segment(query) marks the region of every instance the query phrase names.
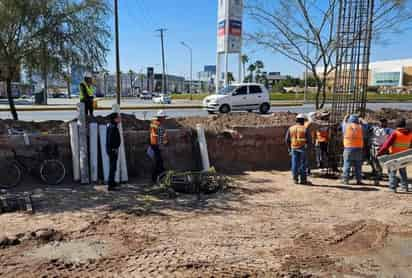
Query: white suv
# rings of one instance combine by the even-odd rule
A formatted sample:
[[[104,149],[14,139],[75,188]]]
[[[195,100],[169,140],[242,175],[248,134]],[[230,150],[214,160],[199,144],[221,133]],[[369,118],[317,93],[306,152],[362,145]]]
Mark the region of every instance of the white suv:
[[[269,112],[271,107],[270,104],[270,99],[268,91],[263,85],[255,83],[249,83],[247,84],[233,84],[221,90],[218,94],[210,95],[203,100],[203,107],[210,113],[220,112],[221,113],[228,113],[232,111],[246,111],[251,112],[258,109],[260,113],[265,114]]]

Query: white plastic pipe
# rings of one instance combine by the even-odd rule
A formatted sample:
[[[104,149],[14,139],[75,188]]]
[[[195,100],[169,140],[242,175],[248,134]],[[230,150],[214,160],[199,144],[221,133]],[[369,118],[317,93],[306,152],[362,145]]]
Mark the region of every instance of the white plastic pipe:
[[[98,124],[96,123],[90,123],[89,126],[89,132],[90,130],[89,137],[90,158],[90,171],[91,181],[95,183],[98,181]]]
[[[107,125],[100,125],[99,127],[100,145],[102,161],[103,171],[104,182],[107,183],[109,178],[109,166],[110,168],[109,162],[109,158],[107,152],[106,146],[107,134]]]
[[[73,180],[76,182],[80,181],[80,162],[79,141],[79,136],[78,123],[73,121],[69,123],[69,127],[70,139],[72,158],[73,176]]]
[[[210,168],[210,164],[208,152],[207,143],[204,129],[203,125],[199,124],[198,123],[196,127],[197,131],[198,139],[200,149],[201,157],[202,161],[203,171],[208,171]]]
[[[88,184],[90,183],[89,172],[89,160],[88,151],[87,128],[87,124],[85,110],[85,105],[84,103],[80,103],[78,107],[79,107],[79,116],[78,120],[79,132],[79,138],[80,160],[80,180],[81,184]]]

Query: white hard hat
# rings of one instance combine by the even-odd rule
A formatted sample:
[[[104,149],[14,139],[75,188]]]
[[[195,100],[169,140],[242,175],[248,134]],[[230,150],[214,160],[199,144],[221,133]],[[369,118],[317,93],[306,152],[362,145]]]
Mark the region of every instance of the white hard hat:
[[[92,78],[93,77],[91,72],[85,72],[84,74],[84,78]]]
[[[303,114],[298,114],[296,117],[296,119],[306,119],[306,116]]]
[[[163,118],[166,117],[166,113],[162,110],[159,110],[157,113],[157,117],[159,118]]]
[[[314,112],[311,112],[307,114],[307,118],[311,121],[314,121],[316,118],[316,114],[318,113]]]

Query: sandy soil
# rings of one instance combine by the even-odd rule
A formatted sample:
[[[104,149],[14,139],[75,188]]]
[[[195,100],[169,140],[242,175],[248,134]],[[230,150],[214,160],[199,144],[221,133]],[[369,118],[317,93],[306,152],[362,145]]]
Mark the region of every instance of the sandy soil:
[[[207,132],[216,133],[238,126],[267,126],[290,125],[294,123],[296,114],[289,112],[278,112],[268,115],[262,115],[254,113],[237,113],[225,115],[212,115],[208,117],[192,117],[172,119],[168,119],[165,125],[168,129],[187,128],[196,128],[196,124],[201,123],[205,126]],[[31,122],[4,120],[0,119],[0,134],[6,134],[9,128],[19,129],[28,132],[47,132],[51,134],[68,134],[68,123],[61,121]],[[390,120],[395,120],[401,117],[412,118],[412,111],[407,111],[391,109],[383,109],[378,111],[368,111],[366,119],[369,121],[375,121],[382,118]],[[149,130],[150,122],[137,119],[132,115],[123,114],[122,119],[124,128],[131,131],[135,130]],[[108,123],[108,118],[99,116],[93,120],[101,124]]]
[[[63,186],[56,188],[35,189],[33,197],[36,214],[4,214],[0,216],[0,277],[350,277],[409,277],[412,272],[412,194],[392,194],[383,186],[343,186],[336,180],[313,178],[314,187],[291,185],[289,172],[248,172],[233,178],[232,185],[226,192],[200,198],[180,195],[177,199],[170,199],[153,188],[147,187],[144,181],[124,186],[120,192],[108,193],[101,187],[79,187]],[[10,244],[1,244],[3,238],[7,236]]]

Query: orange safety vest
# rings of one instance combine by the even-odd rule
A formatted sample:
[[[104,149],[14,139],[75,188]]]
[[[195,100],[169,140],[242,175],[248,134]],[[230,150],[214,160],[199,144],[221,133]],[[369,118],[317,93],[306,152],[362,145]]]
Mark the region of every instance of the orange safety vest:
[[[395,131],[396,137],[395,141],[392,145],[389,150],[390,154],[394,154],[402,152],[410,149],[411,147],[412,137],[412,133],[405,134],[401,132],[398,130]]]
[[[349,123],[345,125],[344,138],[344,147],[347,148],[363,148],[364,146],[364,142],[363,129],[361,125],[353,123]]]
[[[290,127],[289,131],[291,140],[291,145],[292,149],[299,149],[303,147],[307,144],[306,132],[307,130],[305,126],[300,125],[296,125],[291,127]]]
[[[316,132],[316,141],[319,143],[325,143],[329,141],[329,133],[328,128],[324,127],[320,127]]]
[[[153,145],[161,145],[165,143],[166,143],[166,134],[165,130],[161,127],[160,123],[161,122],[157,120],[153,120],[151,123],[150,128],[150,144]]]

